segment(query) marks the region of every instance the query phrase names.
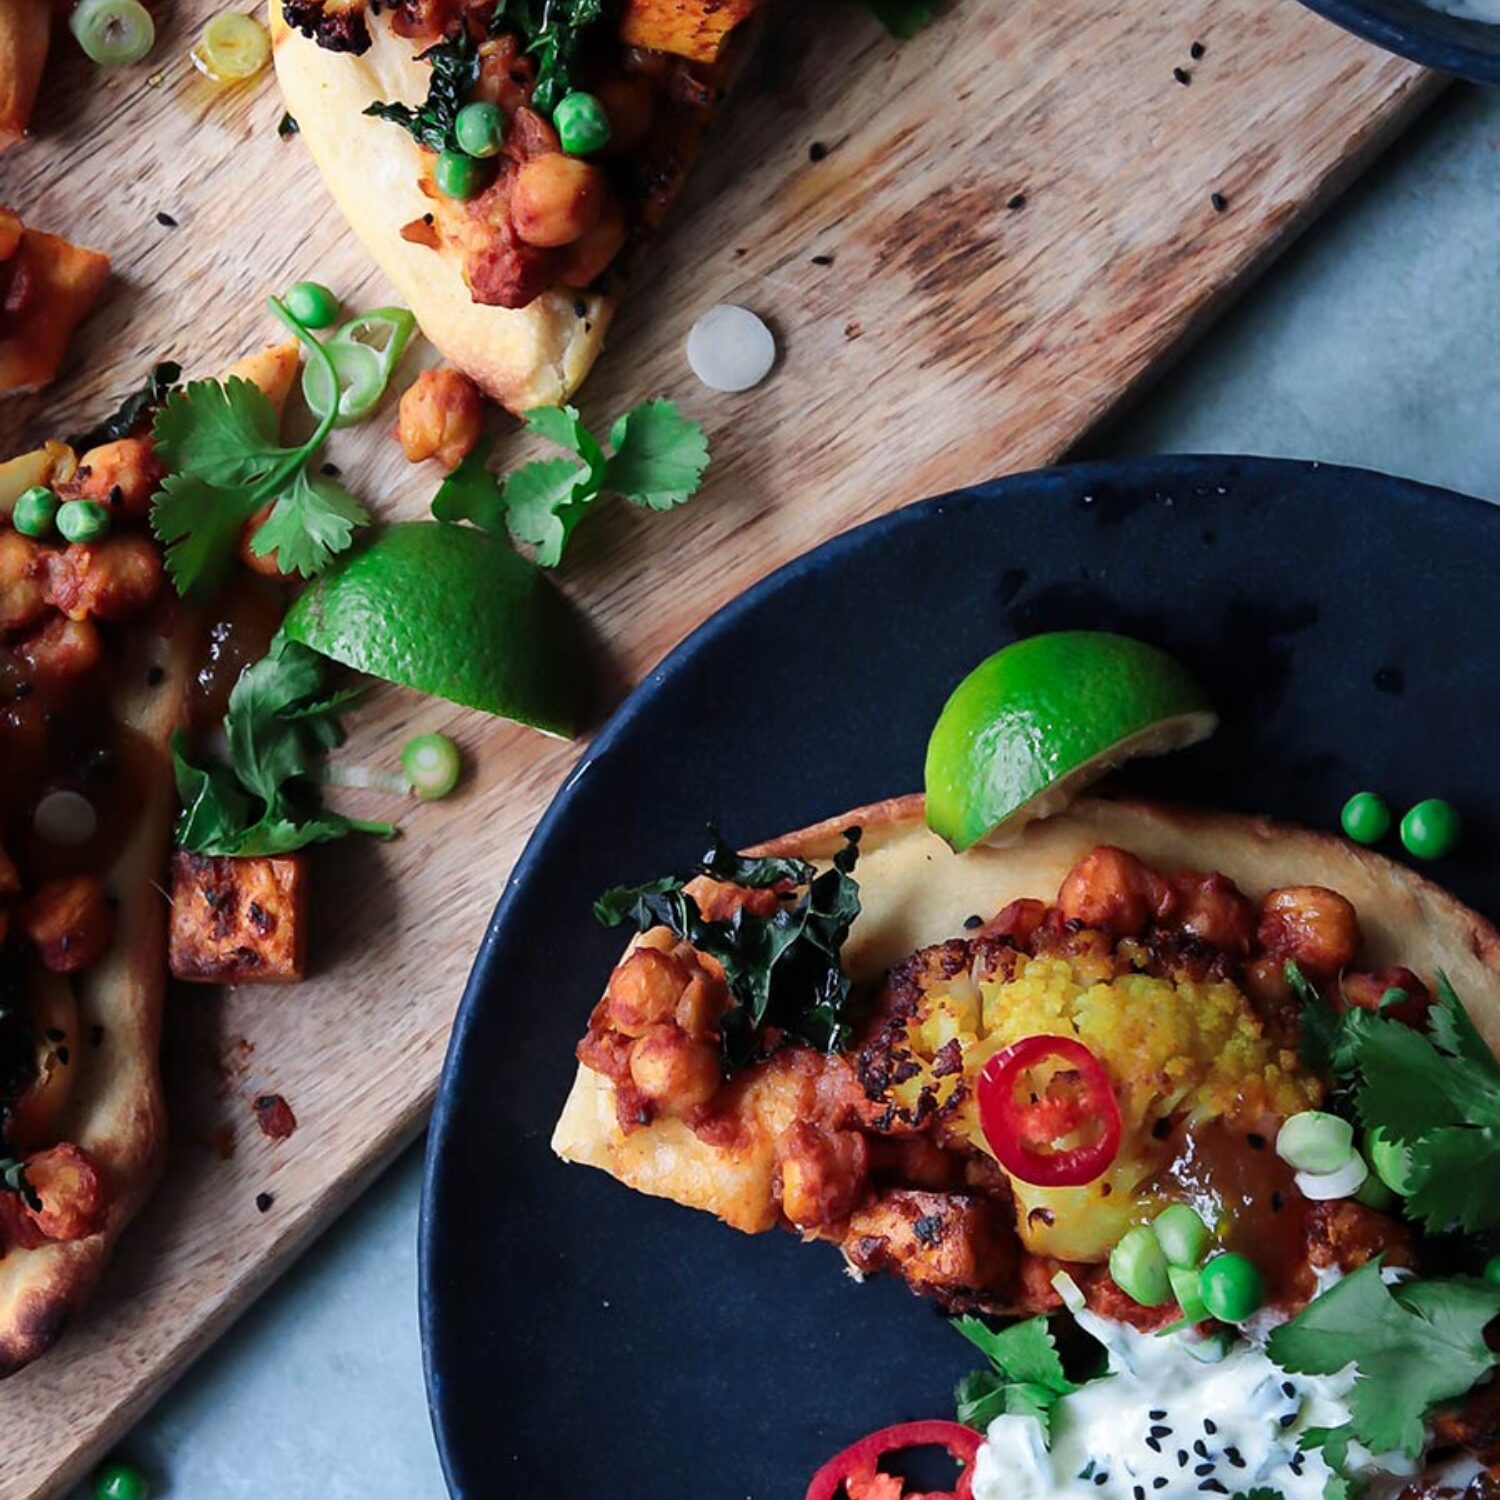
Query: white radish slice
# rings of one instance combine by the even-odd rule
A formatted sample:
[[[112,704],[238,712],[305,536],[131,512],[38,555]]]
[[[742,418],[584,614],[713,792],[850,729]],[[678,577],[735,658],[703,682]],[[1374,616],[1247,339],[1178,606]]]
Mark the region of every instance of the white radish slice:
[[[44,795],[38,802],[33,815],[33,825],[38,835],[47,842],[57,847],[75,847],[88,843],[97,832],[98,816],[93,804],[81,794],[71,790],[55,790]]]
[[[777,351],[774,335],[764,321],[749,309],[731,304],[719,304],[709,309],[693,325],[687,340],[687,359],[694,373],[707,387],[722,392],[743,392],[759,384],[770,372],[775,362]]]
[[[1362,1155],[1355,1153],[1345,1164],[1334,1171],[1326,1173],[1313,1173],[1298,1171],[1295,1175],[1296,1185],[1303,1196],[1313,1201],[1326,1201],[1348,1197],[1357,1191],[1367,1178],[1369,1169]]]

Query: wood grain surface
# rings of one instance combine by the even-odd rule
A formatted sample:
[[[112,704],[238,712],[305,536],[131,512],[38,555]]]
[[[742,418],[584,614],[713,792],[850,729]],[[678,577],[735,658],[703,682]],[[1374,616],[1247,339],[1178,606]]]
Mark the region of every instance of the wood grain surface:
[[[648,394],[672,394],[710,429],[716,460],[701,497],[666,517],[608,504],[577,533],[561,581],[594,622],[605,681],[601,712],[712,611],[776,566],[850,525],[933,492],[1057,458],[1137,384],[1437,89],[1436,79],[1362,45],[1285,0],[1118,0],[1102,5],[963,0],[917,41],[895,45],[851,2],[783,6],[661,246],[637,280],[581,406],[599,422]],[[173,1135],[168,1179],[124,1244],[97,1304],[55,1352],[0,1388],[2,1500],[55,1494],[126,1428],[423,1123],[469,962],[516,855],[578,751],[522,729],[395,691],[376,691],[359,711],[347,759],[388,765],[414,729],[447,729],[467,748],[475,771],[459,798],[429,807],[367,793],[353,805],[370,816],[398,815],[404,835],[390,846],[351,845],[319,854],[315,976],[300,987],[180,992],[168,1004],[166,1058]],[[0,404],[0,452],[102,412],[163,356],[206,374],[276,335],[263,295],[312,274],[361,307],[390,300],[333,210],[300,142],[277,138],[281,107],[271,79],[219,93],[195,77],[186,50],[219,0],[182,0],[164,13],[153,61],[115,75],[91,70],[64,36],[47,77],[33,140],[0,158],[0,195],[31,221],[111,252],[117,275],[53,392]],[[778,331],[780,366],[760,391],[717,397],[691,380],[681,351],[693,317],[723,299],[756,307]],[[385,517],[422,515],[438,476],[408,467],[387,435],[388,417],[333,444],[347,482]],[[267,1090],[287,1096],[300,1128],[283,1144],[259,1136],[250,1101]]]

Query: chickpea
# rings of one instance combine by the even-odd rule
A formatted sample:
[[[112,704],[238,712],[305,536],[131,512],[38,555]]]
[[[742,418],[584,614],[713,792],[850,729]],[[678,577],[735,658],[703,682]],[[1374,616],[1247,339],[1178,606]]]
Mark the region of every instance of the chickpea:
[[[1250,952],[1256,929],[1256,909],[1234,883],[1222,874],[1184,873],[1175,880],[1178,904],[1175,920],[1182,932],[1223,952],[1244,956]]]
[[[868,1181],[869,1153],[865,1137],[854,1131],[825,1131],[806,1121],[796,1121],[778,1136],[776,1147],[782,1212],[791,1223],[804,1230],[828,1227],[846,1220],[858,1205]]]
[[[127,515],[143,517],[149,513],[151,498],[165,476],[165,467],[157,457],[149,437],[133,437],[110,442],[88,451],[81,458],[75,475],[63,489],[65,498],[86,498],[108,504]]]
[[[606,1014],[609,1025],[626,1036],[639,1037],[655,1026],[671,1020],[690,979],[688,967],[675,956],[644,947],[637,947],[614,972],[608,984]]]
[[[2,531],[0,535],[0,631],[22,630],[36,624],[47,612],[47,599],[41,573],[50,550],[13,531]]]
[[[1374,972],[1349,973],[1344,976],[1341,987],[1344,999],[1351,1005],[1372,1011],[1379,1011],[1381,998],[1393,988],[1405,991],[1407,998],[1389,1007],[1383,1012],[1388,1018],[1414,1028],[1423,1028],[1432,1002],[1428,987],[1408,968],[1397,966]]]
[[[625,215],[618,202],[610,195],[593,225],[562,252],[559,274],[559,283],[574,289],[586,288],[595,282],[611,264],[625,243],[628,231]]]
[[[458,370],[444,367],[423,371],[402,396],[399,406],[397,435],[408,461],[415,463],[434,457],[450,472],[476,447],[483,432],[484,402],[475,382]]]
[[[1258,943],[1273,957],[1294,960],[1313,979],[1329,979],[1352,962],[1361,940],[1356,910],[1342,894],[1319,886],[1288,887],[1270,892],[1263,900],[1257,930]]]
[[[538,247],[557,247],[576,243],[599,218],[606,194],[605,180],[597,167],[559,152],[550,152],[527,161],[516,173],[511,187],[510,212],[517,236],[524,242]]]
[[[1274,1014],[1284,1013],[1295,1009],[1293,995],[1284,973],[1285,959],[1264,954],[1246,963],[1242,971],[1242,978],[1245,991],[1261,1010]]]
[[[1027,898],[1011,901],[980,928],[976,936],[983,938],[1006,938],[1018,948],[1026,949],[1046,917],[1047,909],[1043,901]]]
[[[97,543],[75,543],[50,558],[48,569],[48,599],[75,621],[91,616],[107,620],[120,620],[140,612],[155,600],[163,579],[163,562],[158,548],[148,536],[127,534],[109,537]]]
[[[1130,853],[1111,846],[1101,846],[1089,853],[1065,878],[1059,891],[1058,904],[1064,919],[1089,927],[1102,929],[1117,937],[1140,935],[1153,921],[1163,921],[1172,911],[1175,896],[1167,882]]]
[[[22,641],[16,648],[16,655],[29,666],[33,681],[42,686],[79,679],[96,669],[103,658],[103,643],[98,630],[89,620],[74,620],[62,615],[53,615],[36,634]]]
[[[629,1059],[631,1079],[637,1089],[664,1114],[680,1116],[709,1103],[717,1092],[722,1077],[718,1048],[708,1042],[691,1040],[673,1024],[651,1026],[632,1046]]]
[[[101,881],[94,876],[78,876],[50,881],[40,887],[21,908],[21,919],[25,932],[37,949],[43,964],[54,973],[71,973],[90,967],[101,958],[114,938],[115,916]]]
[[[690,1036],[703,1039],[716,1038],[718,1025],[729,1003],[728,991],[721,977],[716,977],[700,966],[695,965],[695,972],[681,995],[674,1012],[674,1018],[678,1026]]]

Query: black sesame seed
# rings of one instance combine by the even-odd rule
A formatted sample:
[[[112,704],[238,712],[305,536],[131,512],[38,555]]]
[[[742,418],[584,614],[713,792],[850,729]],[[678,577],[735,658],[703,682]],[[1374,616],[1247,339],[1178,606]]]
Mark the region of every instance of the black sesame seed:
[[[1186,1467],[1188,1460],[1188,1454],[1183,1450],[1178,1450],[1176,1456],[1177,1462],[1179,1467]]]
[[[821,267],[827,267],[834,265],[834,256],[830,254],[819,254],[811,257],[811,263]]]
[[[965,929],[972,930],[977,928],[983,925],[983,918],[977,914],[972,914],[964,919],[963,925]]]
[[[1185,69],[1179,66],[1173,69],[1173,78],[1181,85],[1186,86],[1191,83],[1191,74]]]
[[[1200,1477],[1211,1474],[1215,1471],[1216,1465],[1213,1461],[1207,1461],[1194,1466],[1193,1472]]]
[[[1145,1493],[1144,1486],[1137,1484],[1133,1487],[1132,1492],[1135,1500],[1145,1500]]]
[[[1199,1491],[1223,1494],[1229,1493],[1225,1485],[1217,1479],[1211,1478],[1202,1481],[1198,1487]]]
[[[254,1202],[257,1212],[266,1213],[274,1204],[274,1196],[268,1192],[261,1192],[256,1195]]]
[[[1148,1448],[1157,1453],[1161,1453],[1162,1449],[1160,1441],[1155,1436],[1148,1436],[1145,1441]]]
[[[1246,1467],[1246,1461],[1236,1446],[1228,1446],[1224,1451],[1226,1457],[1232,1466],[1239,1468]]]
[[[1107,1471],[1099,1471],[1093,1477],[1093,1481],[1096,1486],[1102,1486],[1107,1483],[1109,1477]]]
[[[1210,194],[1211,205],[1216,212],[1222,213],[1226,211],[1228,206],[1228,200],[1221,192],[1215,191]]]
[[[815,141],[809,147],[808,152],[809,160],[815,163],[823,161],[829,155],[829,149],[825,143]]]
[[[1281,1388],[1283,1394],[1289,1398],[1294,1398],[1297,1393],[1295,1384],[1289,1381],[1282,1381]]]
[[[1206,53],[1206,49],[1203,43],[1195,40],[1191,45],[1190,50],[1190,55],[1193,60],[1201,60]]]
[[[1007,202],[1007,209],[1011,211],[1018,211],[1026,206],[1027,199],[1025,193],[1015,193]]]
[[[1194,1441],[1192,1447],[1194,1452],[1201,1458],[1207,1458],[1208,1454],[1206,1446],[1202,1439]]]
[[[1157,1408],[1149,1410],[1148,1415],[1153,1422],[1159,1422],[1165,1419],[1167,1414],[1165,1409]]]
[[[1288,1462],[1288,1466],[1292,1473],[1300,1477],[1303,1471],[1304,1460],[1303,1455],[1299,1452]]]
[[[1158,1424],[1153,1426],[1149,1429],[1151,1437],[1160,1438],[1170,1436],[1172,1432],[1172,1428],[1168,1425]],[[1152,1413],[1153,1417],[1158,1414]]]
[[[168,228],[174,228],[178,227],[178,221],[170,214],[164,211],[156,213],[156,222],[163,227]]]
[[[1210,1418],[1204,1418],[1202,1426],[1208,1435],[1215,1435],[1217,1432],[1217,1424]]]
[[[1284,1414],[1279,1420],[1279,1424],[1283,1429],[1291,1426],[1296,1419],[1296,1412]]]
[[[1163,1489],[1169,1482],[1167,1476],[1159,1476],[1153,1479],[1152,1484],[1154,1489]]]
[[[1267,1137],[1258,1133],[1253,1132],[1246,1135],[1247,1142],[1252,1149],[1258,1151],[1263,1150],[1267,1144]]]

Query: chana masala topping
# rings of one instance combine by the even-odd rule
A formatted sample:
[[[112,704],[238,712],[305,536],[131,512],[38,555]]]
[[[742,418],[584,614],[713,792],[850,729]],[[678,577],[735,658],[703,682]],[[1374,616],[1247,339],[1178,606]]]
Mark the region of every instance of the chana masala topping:
[[[705,874],[632,892],[640,936],[614,972],[577,1051],[582,1064],[611,1080],[620,1129],[628,1134],[669,1118],[731,1154],[754,1139],[770,1092],[782,1100],[775,1183],[780,1221],[805,1237],[834,1241],[859,1272],[890,1270],[949,1309],[1042,1313],[1061,1305],[1054,1279],[1066,1270],[1095,1311],[1145,1330],[1182,1319],[1175,1299],[1147,1306],[1118,1286],[1107,1263],[1124,1236],[1174,1203],[1196,1209],[1230,1264],[1253,1257],[1269,1304],[1288,1312],[1309,1302],[1322,1271],[1415,1264],[1413,1234],[1404,1223],[1350,1198],[1316,1202],[1298,1191],[1296,1170],[1273,1149],[1284,1120],[1322,1105],[1329,1082],[1301,1059],[1301,988],[1315,989],[1335,1012],[1354,1008],[1421,1026],[1433,1001],[1426,982],[1408,970],[1362,971],[1359,914],[1339,892],[1316,886],[1279,888],[1254,901],[1221,874],[1155,870],[1127,851],[1104,845],[1078,861],[1052,900],[1020,900],[892,967],[874,993],[852,995],[824,1047],[775,1022],[760,1026],[753,1052],[726,1050],[725,1036],[744,1024],[747,951],[759,926],[774,936],[807,899],[776,861],[742,861],[739,883]]]
[[[457,257],[475,303],[514,309],[526,307],[545,293],[599,291],[659,226],[680,189],[742,50],[735,31],[755,0],[719,0],[686,6],[651,0],[555,0],[547,5],[524,0],[399,0],[377,20],[361,0],[287,0],[284,11],[288,23],[328,50],[361,54],[372,45],[371,26],[383,23],[432,67],[429,97],[421,107],[379,102],[366,111],[411,132],[422,154],[420,186],[431,208],[401,230],[407,242]]]

